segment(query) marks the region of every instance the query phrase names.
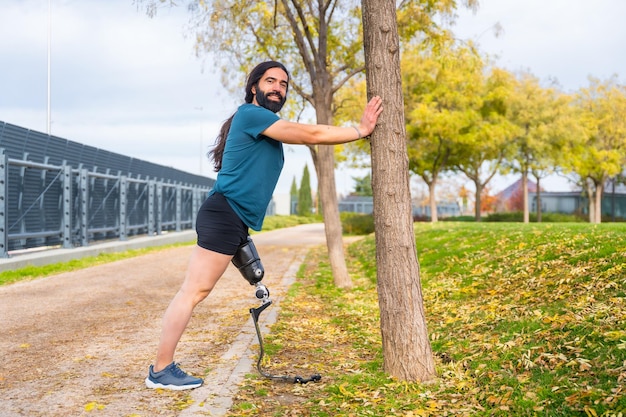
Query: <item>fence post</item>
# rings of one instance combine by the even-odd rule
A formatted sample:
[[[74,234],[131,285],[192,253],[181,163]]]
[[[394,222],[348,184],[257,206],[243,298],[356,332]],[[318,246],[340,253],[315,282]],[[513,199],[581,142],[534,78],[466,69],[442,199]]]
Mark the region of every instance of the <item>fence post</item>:
[[[149,180],[148,183],[148,235],[152,237],[155,233],[155,180]]]
[[[157,203],[157,219],[156,223],[157,227],[157,235],[161,235],[163,228],[162,221],[163,223],[163,187],[162,182],[158,181],[156,185]]]
[[[0,147],[0,258],[8,258],[8,158],[4,149]]]
[[[175,214],[176,222],[176,232],[180,232],[182,229],[181,223],[182,215],[182,187],[180,183],[179,182],[176,186],[176,216]]]
[[[80,202],[79,206],[80,214],[80,227],[80,242],[81,246],[86,246],[89,244],[88,239],[88,198],[89,182],[88,171],[85,167],[79,170],[79,189],[80,197],[79,195]]]
[[[71,191],[72,188],[71,175],[72,166],[65,164],[62,166],[63,172],[63,208],[63,220],[62,239],[63,241],[62,248],[72,248],[71,233],[72,226],[71,221],[72,208]]]
[[[127,221],[126,217],[127,199],[127,177],[122,175],[119,179],[119,210],[120,208],[119,217],[119,230],[120,240],[127,240]]]
[[[191,228],[194,229],[196,224],[197,213],[198,213],[200,205],[200,197],[201,191],[202,190],[195,186],[192,189],[192,205],[191,222],[192,220]]]

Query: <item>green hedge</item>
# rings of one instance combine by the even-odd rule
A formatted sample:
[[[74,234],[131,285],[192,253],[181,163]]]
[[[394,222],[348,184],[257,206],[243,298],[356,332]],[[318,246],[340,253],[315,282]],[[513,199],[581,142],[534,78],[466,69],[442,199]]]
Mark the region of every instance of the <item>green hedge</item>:
[[[545,223],[561,223],[582,222],[586,222],[586,219],[576,215],[557,213],[542,213],[542,217],[541,221]],[[505,213],[491,213],[482,220],[489,222],[523,222],[523,212],[507,212]],[[537,222],[537,218],[536,213],[530,213],[529,218],[530,222]]]
[[[373,215],[369,214],[354,213],[348,212],[341,212],[340,216],[342,224],[342,228],[343,234],[350,235],[367,235],[374,232],[374,224]]]

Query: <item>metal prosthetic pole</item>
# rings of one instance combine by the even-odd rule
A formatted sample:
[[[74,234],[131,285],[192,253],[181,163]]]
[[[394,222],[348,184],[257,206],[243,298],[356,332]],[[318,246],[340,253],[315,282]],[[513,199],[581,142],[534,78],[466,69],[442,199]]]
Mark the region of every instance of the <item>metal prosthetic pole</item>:
[[[317,374],[313,374],[308,378],[304,378],[300,376],[291,376],[285,375],[279,376],[270,374],[262,369],[261,364],[264,354],[264,349],[263,340],[258,320],[260,315],[266,308],[270,306],[272,302],[269,298],[269,292],[265,286],[259,283],[256,290],[255,295],[257,298],[261,299],[262,303],[259,307],[249,309],[255,326],[256,333],[258,338],[260,351],[257,363],[257,371],[263,376],[269,379],[287,382],[305,384],[312,381],[316,382],[321,380],[321,375]],[[264,287],[261,289],[258,287]]]
[[[320,374],[315,374],[306,379],[299,376],[280,376],[272,375],[261,368],[261,364],[264,353],[263,339],[261,333],[259,325],[259,316],[272,303],[269,297],[269,291],[266,286],[261,283],[264,275],[264,269],[252,240],[248,235],[247,241],[239,247],[232,259],[232,263],[236,266],[242,275],[251,285],[255,285],[255,297],[261,301],[261,306],[249,310],[252,317],[259,342],[260,352],[257,364],[257,369],[261,375],[267,378],[280,381],[304,384],[313,381],[318,382],[321,378]]]

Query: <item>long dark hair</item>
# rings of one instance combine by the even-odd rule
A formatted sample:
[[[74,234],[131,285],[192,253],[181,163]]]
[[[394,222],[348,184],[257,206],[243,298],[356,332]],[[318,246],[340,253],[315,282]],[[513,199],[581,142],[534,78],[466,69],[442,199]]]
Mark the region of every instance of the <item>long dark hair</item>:
[[[289,80],[289,73],[282,63],[275,61],[266,61],[256,66],[248,75],[245,91],[245,103],[253,103],[254,94],[252,88],[256,86],[266,71],[272,68],[281,68],[287,75]],[[224,122],[216,139],[216,146],[206,155],[213,160],[214,168],[214,172],[220,172],[222,165],[222,160],[227,137],[231,126],[234,115],[234,113]]]

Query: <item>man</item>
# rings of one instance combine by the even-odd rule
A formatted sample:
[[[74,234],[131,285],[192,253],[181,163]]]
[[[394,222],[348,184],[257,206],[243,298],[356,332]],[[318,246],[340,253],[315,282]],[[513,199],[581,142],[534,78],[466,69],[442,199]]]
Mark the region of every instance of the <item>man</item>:
[[[150,366],[148,376],[145,381],[147,387],[180,390],[196,388],[202,385],[203,380],[186,374],[173,360],[176,347],[190,319],[195,306],[209,294],[237,252],[248,240],[248,229],[261,230],[266,210],[271,198],[284,163],[283,143],[332,145],[354,141],[371,134],[382,111],[382,101],[379,96],[372,98],[366,106],[358,127],[343,127],[295,123],[280,119],[276,114],[282,107],[286,99],[290,80],[288,71],[280,62],[268,61],[260,64],[252,70],[247,79],[245,102],[222,126],[215,148],[211,153],[218,176],[209,196],[200,209],[196,220],[197,244],[193,250],[184,282],[164,314],[160,339],[155,363]]]

